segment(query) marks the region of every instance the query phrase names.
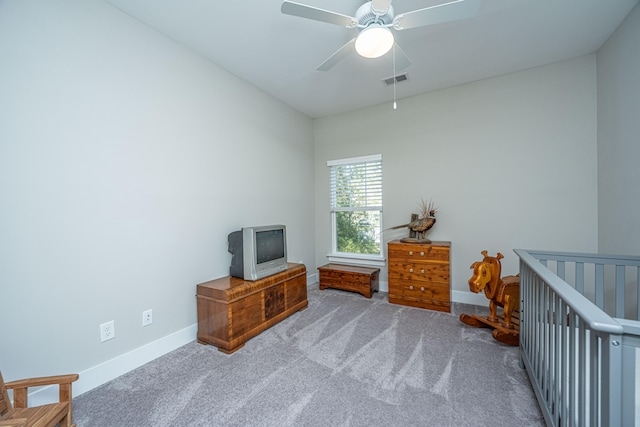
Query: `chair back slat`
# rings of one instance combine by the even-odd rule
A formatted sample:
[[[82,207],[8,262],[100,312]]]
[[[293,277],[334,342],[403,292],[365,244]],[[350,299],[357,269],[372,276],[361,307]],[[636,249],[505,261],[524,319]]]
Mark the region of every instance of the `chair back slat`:
[[[10,400],[8,394],[1,372],[0,373],[0,418],[12,409],[11,401]]]

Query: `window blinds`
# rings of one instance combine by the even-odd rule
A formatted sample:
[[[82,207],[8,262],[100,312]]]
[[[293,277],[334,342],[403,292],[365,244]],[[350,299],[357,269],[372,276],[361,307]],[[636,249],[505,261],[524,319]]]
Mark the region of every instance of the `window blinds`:
[[[380,155],[349,159],[328,163],[330,170],[331,211],[357,210],[382,210],[382,160]]]

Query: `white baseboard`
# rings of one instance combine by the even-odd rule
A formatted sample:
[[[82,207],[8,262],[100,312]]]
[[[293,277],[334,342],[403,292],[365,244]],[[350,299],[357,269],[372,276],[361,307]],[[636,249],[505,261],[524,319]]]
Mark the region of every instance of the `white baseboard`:
[[[79,373],[79,380],[72,384],[73,397],[78,396],[118,377],[155,359],[195,340],[197,333],[197,323],[190,326],[104,362]],[[42,405],[58,401],[58,386],[48,386],[29,394],[30,406]]]
[[[317,285],[319,279],[318,278],[318,274],[316,273],[311,273],[307,272],[307,287],[309,287],[309,285]]]
[[[481,306],[487,306],[488,308],[489,301],[485,295],[484,292],[476,294],[469,291],[465,291],[451,290],[452,295],[451,297],[453,302],[457,303],[461,303],[474,305]]]

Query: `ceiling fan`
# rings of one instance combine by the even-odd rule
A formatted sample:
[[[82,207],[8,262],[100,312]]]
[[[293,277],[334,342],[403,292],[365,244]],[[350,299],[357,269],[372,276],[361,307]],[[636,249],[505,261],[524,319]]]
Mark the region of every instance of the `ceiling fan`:
[[[355,51],[363,57],[375,58],[385,55],[394,45],[396,69],[404,69],[412,63],[396,43],[391,29],[398,31],[445,22],[468,18],[474,16],[479,8],[480,0],[455,0],[396,15],[391,4],[392,0],[372,0],[361,5],[356,11],[354,17],[290,1],[284,0],[281,7],[281,12],[286,14],[342,26],[359,29],[359,34],[346,43],[319,66],[316,70],[325,71],[330,69],[345,57]]]

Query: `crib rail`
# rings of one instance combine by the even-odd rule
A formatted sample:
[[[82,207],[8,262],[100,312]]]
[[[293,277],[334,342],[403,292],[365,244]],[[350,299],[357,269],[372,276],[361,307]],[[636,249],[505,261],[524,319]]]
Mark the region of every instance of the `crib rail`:
[[[621,322],[611,317],[582,294],[585,288],[584,264],[604,265],[612,261],[600,257],[596,259],[584,254],[565,254],[550,252],[515,250],[520,259],[520,291],[521,295],[520,332],[520,352],[521,362],[527,371],[548,426],[612,426],[633,425],[634,399],[635,377],[623,384],[623,368],[633,367],[636,362],[629,357],[635,354],[635,347],[631,346],[629,352],[623,352],[623,339],[624,329]],[[572,286],[562,279],[566,261],[578,262],[576,277],[579,284]],[[545,266],[550,258],[556,262],[557,273]],[[603,269],[597,266],[594,270],[597,277]],[[634,328],[634,322],[622,322]]]
[[[598,307],[614,318],[632,320],[640,320],[640,257],[634,256],[556,252],[550,251],[526,251],[552,271]]]

